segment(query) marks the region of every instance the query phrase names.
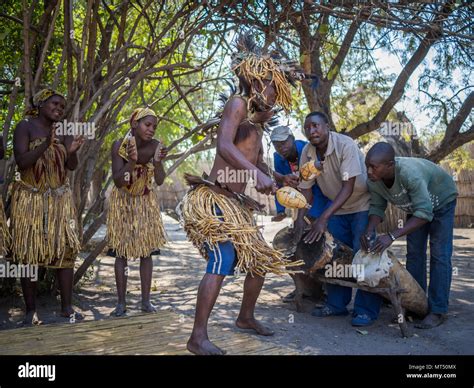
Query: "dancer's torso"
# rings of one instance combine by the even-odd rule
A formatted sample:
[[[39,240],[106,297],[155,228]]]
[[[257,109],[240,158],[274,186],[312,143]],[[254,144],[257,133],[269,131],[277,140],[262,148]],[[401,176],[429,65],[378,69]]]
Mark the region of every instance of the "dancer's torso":
[[[241,122],[237,130],[236,136],[233,143],[250,163],[257,165],[259,154],[262,148],[263,125],[254,123],[248,118]],[[225,160],[217,153],[208,179],[213,182],[218,181],[226,186],[230,190],[237,193],[242,193],[244,192],[251,174],[239,171]],[[220,182],[222,177],[224,177],[224,182]]]

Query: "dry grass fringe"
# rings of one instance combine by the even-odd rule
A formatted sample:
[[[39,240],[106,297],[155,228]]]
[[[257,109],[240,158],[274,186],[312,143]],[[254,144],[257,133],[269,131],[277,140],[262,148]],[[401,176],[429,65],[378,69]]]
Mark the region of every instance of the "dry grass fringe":
[[[304,262],[292,262],[285,259],[283,253],[272,248],[265,241],[256,224],[251,211],[234,200],[213,191],[205,185],[200,185],[188,192],[182,202],[182,214],[184,221],[184,228],[190,241],[199,249],[204,258],[208,259],[205,247],[206,243],[212,249],[216,249],[218,244],[225,241],[231,241],[237,253],[237,260],[236,269],[241,272],[259,276],[263,276],[268,272],[279,274],[295,272],[286,268],[302,265]],[[221,211],[222,215],[215,214],[218,207]]]

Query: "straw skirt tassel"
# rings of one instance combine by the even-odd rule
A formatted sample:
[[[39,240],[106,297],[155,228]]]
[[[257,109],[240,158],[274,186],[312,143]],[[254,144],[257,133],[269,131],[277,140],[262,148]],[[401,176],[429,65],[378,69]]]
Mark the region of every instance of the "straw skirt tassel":
[[[25,264],[34,264],[60,268],[73,268],[75,257],[80,249],[80,243],[77,233],[77,219],[71,191],[68,187],[64,187],[44,193],[36,192],[24,187],[19,183],[14,186],[12,198],[11,229],[12,237],[12,256],[15,261]]]
[[[253,275],[263,276],[268,272],[279,274],[295,272],[286,268],[300,266],[303,262],[294,262],[284,259],[283,254],[268,245],[257,227],[251,211],[236,201],[213,191],[205,185],[200,185],[188,192],[183,200],[182,207],[182,213],[184,221],[184,228],[190,241],[199,249],[203,257],[208,259],[204,246],[206,242],[212,249],[216,248],[218,243],[231,240],[236,251],[238,261],[236,266],[240,272],[249,273]],[[216,215],[216,206],[222,211],[222,215]]]
[[[10,248],[11,242],[11,237],[7,224],[7,222],[5,214],[3,201],[0,201],[0,255],[4,257],[6,257],[7,254]]]
[[[167,239],[161,216],[157,192],[154,189],[145,195],[132,195],[125,191],[114,187],[109,200],[109,206],[107,216],[107,238],[109,247],[115,250],[117,257],[124,257],[128,259],[133,259],[150,256],[153,251],[161,247],[165,244]]]

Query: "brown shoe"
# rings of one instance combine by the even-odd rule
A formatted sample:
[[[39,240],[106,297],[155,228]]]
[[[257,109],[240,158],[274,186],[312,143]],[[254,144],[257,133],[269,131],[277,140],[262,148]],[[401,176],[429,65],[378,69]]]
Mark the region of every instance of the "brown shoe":
[[[421,322],[415,325],[416,328],[423,329],[431,329],[440,325],[446,321],[447,319],[447,315],[443,314],[429,313]]]

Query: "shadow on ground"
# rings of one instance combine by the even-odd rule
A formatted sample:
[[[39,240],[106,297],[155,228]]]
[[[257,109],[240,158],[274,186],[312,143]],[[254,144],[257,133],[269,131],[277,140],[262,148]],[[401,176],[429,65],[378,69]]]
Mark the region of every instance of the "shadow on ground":
[[[474,354],[474,348],[474,286],[472,260],[474,256],[474,229],[455,229],[453,263],[453,279],[451,292],[449,320],[443,325],[428,331],[418,330],[410,323],[414,336],[406,339],[401,338],[398,325],[390,323],[393,317],[391,308],[383,305],[379,320],[373,325],[359,332],[350,325],[350,317],[315,318],[310,315],[315,303],[305,300],[306,313],[297,313],[293,305],[282,303],[281,298],[293,289],[292,280],[287,276],[268,275],[257,306],[257,317],[264,321],[275,330],[275,335],[264,340],[290,346],[310,354]],[[192,322],[197,289],[205,269],[205,261],[199,257],[198,251],[186,240],[183,230],[175,220],[165,215],[164,219],[170,242],[154,260],[154,272],[152,290],[152,300],[158,309],[171,309],[177,313],[181,322]],[[94,265],[94,275],[76,289],[75,297],[76,307],[85,314],[86,320],[113,319],[109,315],[115,304],[114,257],[100,256]],[[238,314],[242,296],[243,276],[227,278],[212,315],[210,323],[234,328],[234,321]],[[19,327],[23,316],[21,295],[14,295],[0,299],[0,329],[13,329]],[[130,272],[127,299],[129,316],[140,313],[140,293],[139,262],[129,261]],[[39,300],[39,314],[46,323],[64,322],[58,315],[59,301],[52,297],[42,296]],[[276,224],[270,222],[270,217],[258,217],[258,223],[264,226],[265,238],[270,242],[277,231],[288,224],[289,219]],[[403,263],[406,251],[404,240],[396,242],[392,249]],[[102,228],[94,238],[100,240],[105,232]]]

